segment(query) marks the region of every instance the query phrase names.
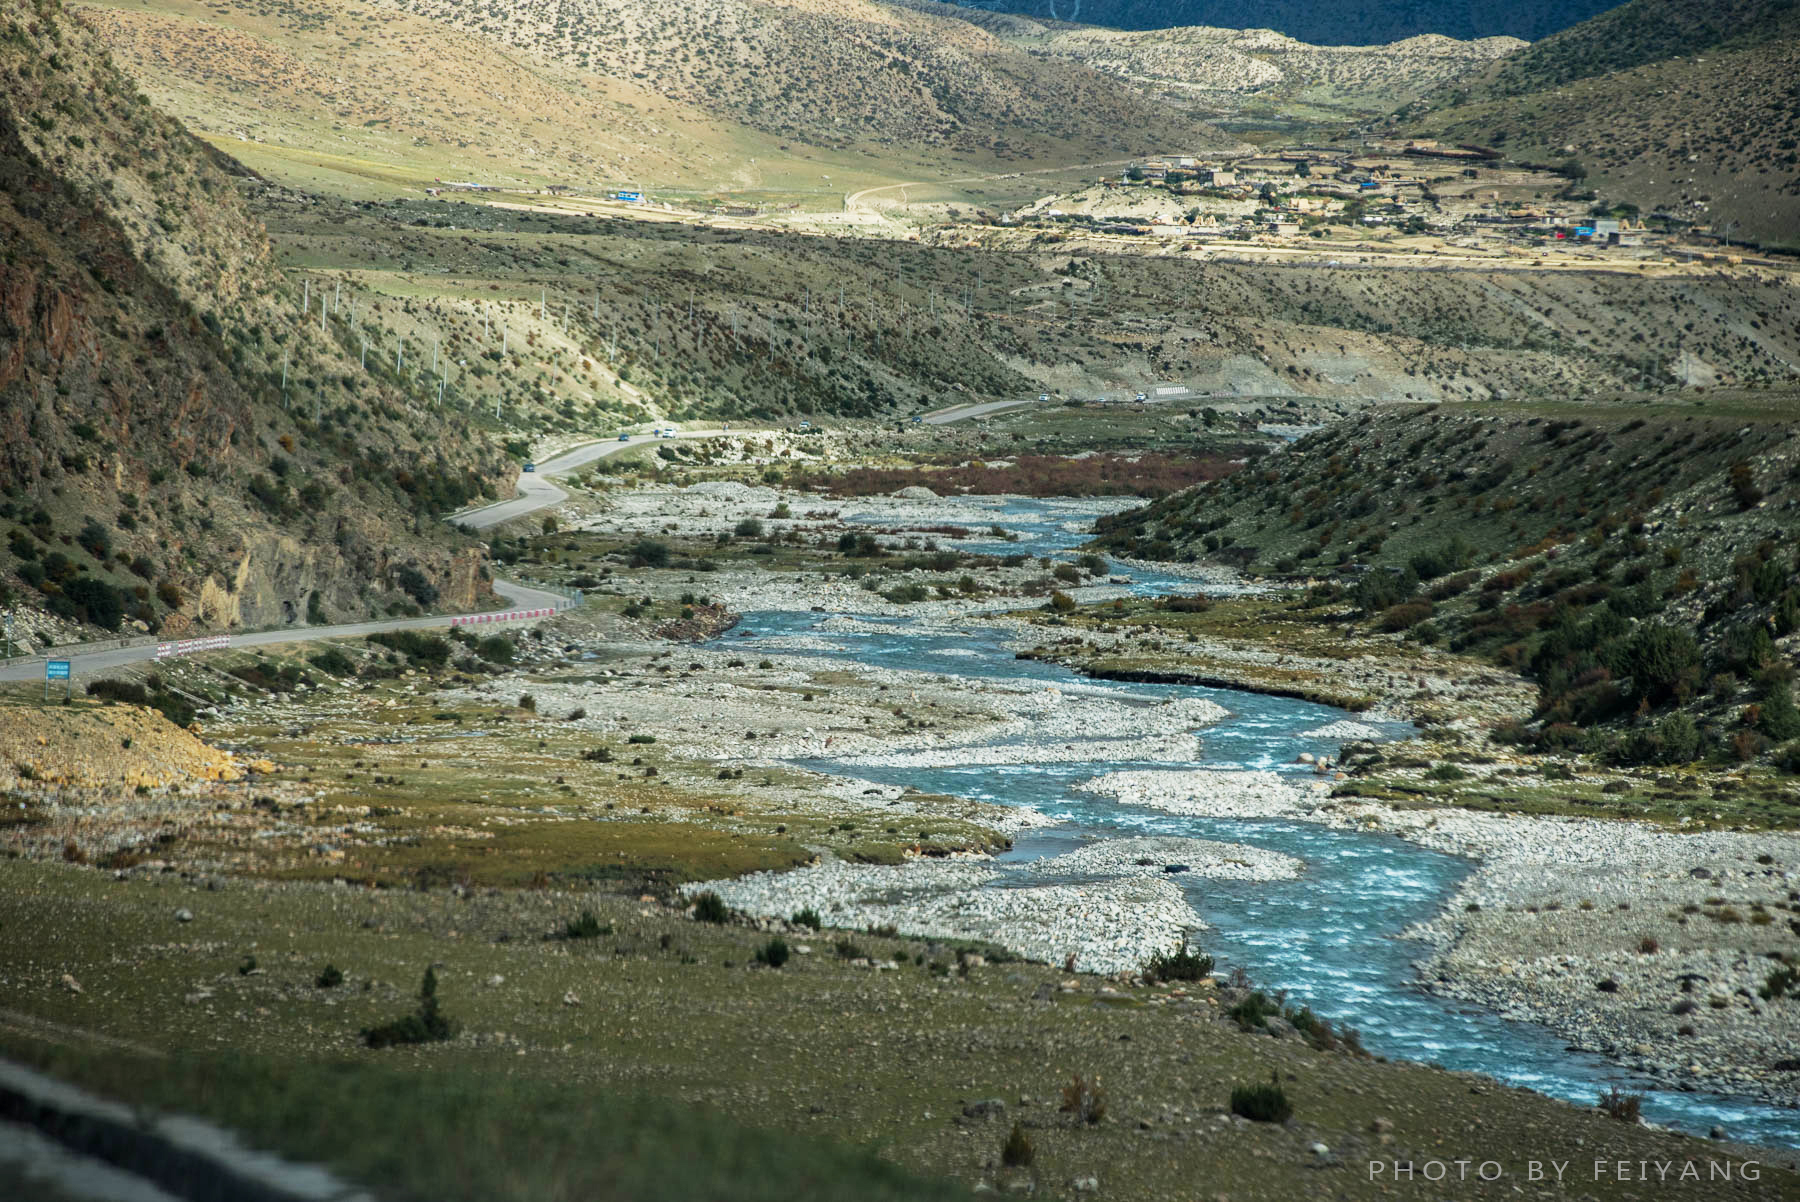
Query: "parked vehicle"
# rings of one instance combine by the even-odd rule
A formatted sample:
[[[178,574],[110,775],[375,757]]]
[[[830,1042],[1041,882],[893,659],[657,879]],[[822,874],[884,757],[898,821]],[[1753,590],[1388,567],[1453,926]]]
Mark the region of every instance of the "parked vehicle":
[[[531,462],[528,462],[523,465],[523,472],[528,473],[535,473],[535,463]]]

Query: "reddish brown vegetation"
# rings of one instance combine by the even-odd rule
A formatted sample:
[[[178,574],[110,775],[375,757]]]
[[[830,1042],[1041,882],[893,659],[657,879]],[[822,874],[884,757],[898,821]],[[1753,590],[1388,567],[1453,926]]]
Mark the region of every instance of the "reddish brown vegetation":
[[[1129,495],[1156,498],[1196,484],[1225,477],[1240,466],[1222,456],[1193,457],[1149,453],[1133,456],[1102,454],[1079,459],[1045,455],[1021,455],[1009,466],[968,465],[924,468],[856,468],[821,483],[835,496],[863,496],[884,494],[920,484],[940,493],[967,491],[976,494],[1015,494],[1033,496],[1098,496]]]

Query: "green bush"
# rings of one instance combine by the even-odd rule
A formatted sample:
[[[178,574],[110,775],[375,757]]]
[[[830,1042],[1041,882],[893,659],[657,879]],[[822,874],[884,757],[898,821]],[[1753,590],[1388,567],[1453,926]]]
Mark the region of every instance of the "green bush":
[[[809,906],[794,914],[792,918],[793,925],[806,927],[818,932],[822,925],[822,920],[816,911]]]
[[[1059,613],[1068,613],[1074,611],[1077,607],[1075,600],[1067,593],[1060,590],[1052,591],[1049,603],[1050,608]]]
[[[1467,779],[1470,774],[1454,764],[1446,763],[1439,763],[1431,768],[1426,774],[1427,778],[1436,781],[1452,782]]]
[[[1261,991],[1257,990],[1251,992],[1227,1010],[1225,1015],[1246,1031],[1265,1027],[1267,1018],[1279,1016],[1281,1009],[1279,1003]]]
[[[1767,687],[1760,702],[1757,729],[1770,738],[1779,741],[1800,738],[1800,708],[1796,707],[1790,685],[1785,682],[1775,682]]]
[[[1142,970],[1143,977],[1149,981],[1176,981],[1197,982],[1211,975],[1214,967],[1213,957],[1192,951],[1184,944],[1171,954],[1160,952],[1156,953],[1147,961]]]
[[[1016,1168],[1028,1167],[1034,1162],[1035,1152],[1031,1141],[1021,1124],[1015,1121],[1009,1134],[1003,1144],[1001,1154],[1002,1163],[1007,1167]]]
[[[668,564],[670,557],[670,549],[665,543],[650,539],[643,539],[634,544],[629,551],[630,566],[662,568]]]
[[[420,1005],[417,1011],[392,1022],[363,1030],[361,1034],[366,1046],[377,1049],[405,1045],[447,1041],[454,1036],[457,1026],[441,1013],[437,996],[437,982],[434,968],[428,968],[423,979],[420,992]]]
[[[386,647],[405,655],[416,664],[440,668],[448,662],[452,649],[449,643],[441,638],[409,630],[398,630],[369,635],[366,639],[368,643]]]
[[[102,679],[90,682],[86,687],[85,691],[88,696],[106,700],[146,706],[150,705],[150,698],[144,687],[140,684],[112,679]]]
[[[716,924],[724,924],[730,920],[730,911],[722,899],[716,892],[706,891],[696,896],[694,906],[694,916],[696,920]]]
[[[780,935],[772,938],[755,952],[755,962],[778,970],[790,959],[790,947]]]
[[[308,663],[320,670],[335,676],[351,675],[355,670],[355,663],[338,648],[332,647],[309,657]]]
[[[342,984],[344,980],[344,975],[335,965],[327,964],[315,979],[315,986],[320,989],[332,989]]]
[[[610,924],[602,924],[591,910],[584,909],[578,917],[565,923],[564,938],[572,940],[595,938],[611,934],[612,928]]]
[[[1284,1123],[1292,1116],[1293,1108],[1284,1090],[1278,1083],[1272,1081],[1268,1083],[1235,1086],[1230,1096],[1230,1111],[1253,1122]]]

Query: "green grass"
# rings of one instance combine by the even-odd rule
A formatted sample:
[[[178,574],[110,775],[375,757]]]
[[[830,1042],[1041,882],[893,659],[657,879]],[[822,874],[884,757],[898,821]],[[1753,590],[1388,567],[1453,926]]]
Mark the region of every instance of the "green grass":
[[[322,1164],[392,1200],[496,1202],[683,1202],[703,1198],[730,1198],[737,1202],[800,1202],[958,1199],[969,1195],[962,1187],[907,1172],[866,1149],[755,1127],[737,1118],[643,1094],[499,1075],[479,1068],[423,1067],[397,1056],[354,1062],[293,1061],[238,1054],[189,1056],[167,1059],[46,1047],[0,1038],[9,1055],[151,1114],[190,1114],[227,1124],[253,1145],[298,1160]]]

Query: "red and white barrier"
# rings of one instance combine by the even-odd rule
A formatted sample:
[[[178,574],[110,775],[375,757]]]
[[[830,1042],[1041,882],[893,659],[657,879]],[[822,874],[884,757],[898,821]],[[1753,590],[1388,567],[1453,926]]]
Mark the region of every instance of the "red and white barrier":
[[[537,609],[521,610],[453,617],[450,622],[453,627],[458,626],[494,623],[554,616],[556,611],[550,607]]]
[[[205,651],[227,649],[230,645],[230,635],[220,635],[172,642],[158,643],[154,657],[159,660]]]

